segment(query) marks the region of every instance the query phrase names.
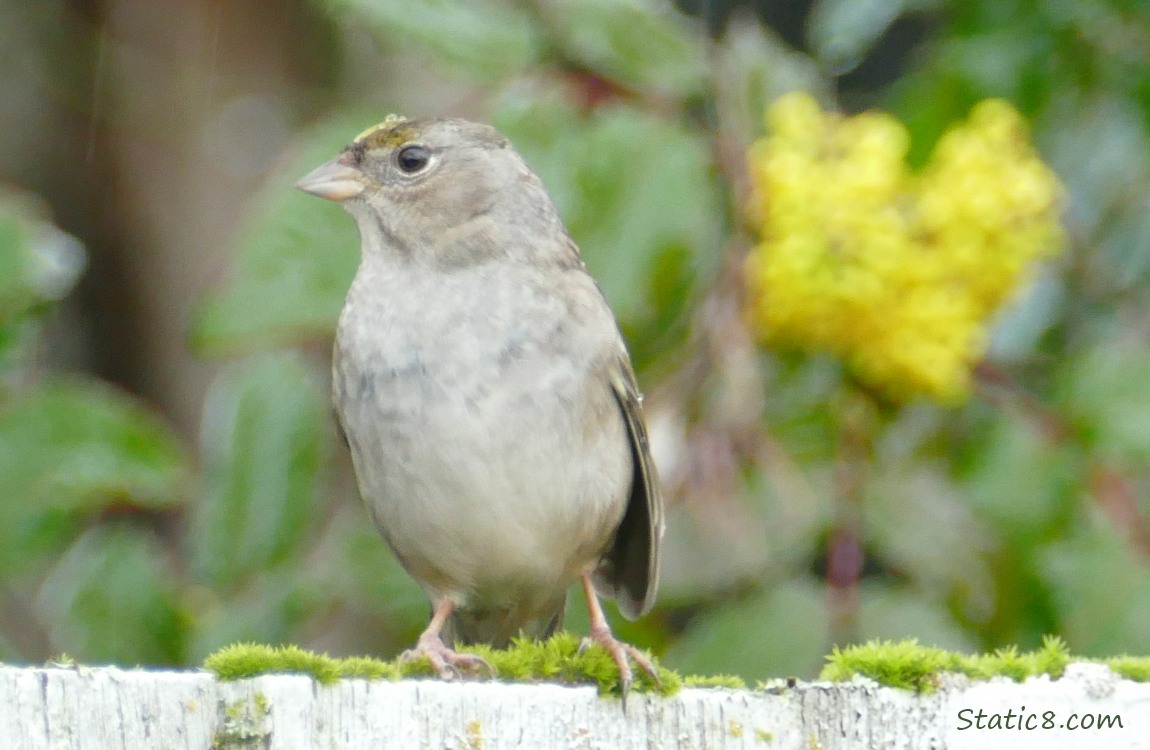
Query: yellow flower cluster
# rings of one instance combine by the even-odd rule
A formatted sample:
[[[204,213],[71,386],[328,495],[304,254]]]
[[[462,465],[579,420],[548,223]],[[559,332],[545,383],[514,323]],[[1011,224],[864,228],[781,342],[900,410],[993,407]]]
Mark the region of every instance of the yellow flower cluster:
[[[987,321],[1027,279],[1033,260],[1059,252],[1063,239],[1058,217],[1063,188],[1030,146],[1023,118],[1006,102],[990,99],[977,105],[967,121],[944,134],[921,173],[912,173],[904,163],[910,140],[905,127],[891,116],[872,112],[850,117],[822,111],[811,96],[798,92],[781,97],[767,112],[768,135],[752,145],[748,155],[752,189],[751,216],[761,239],[747,260],[753,326],[767,340],[806,348],[829,350],[844,358],[860,379],[898,399],[922,392],[944,401],[958,401],[969,392],[971,368],[985,352]]]

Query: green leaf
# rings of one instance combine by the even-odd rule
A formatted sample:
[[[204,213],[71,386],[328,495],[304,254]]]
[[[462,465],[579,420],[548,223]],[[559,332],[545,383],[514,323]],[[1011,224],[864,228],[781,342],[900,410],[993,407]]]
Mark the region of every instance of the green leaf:
[[[729,603],[717,610],[700,615],[680,640],[665,654],[664,663],[683,673],[719,673],[737,675],[750,682],[785,676],[812,677],[819,672],[830,639],[825,589],[816,582],[801,579],[788,582],[772,590],[758,593],[746,599]]]
[[[784,445],[788,453],[796,459],[805,463],[816,463],[826,467],[832,465],[836,459],[839,425],[838,412],[827,407],[828,402],[838,398],[842,390],[843,365],[828,354],[808,355],[794,351],[779,350],[762,354],[760,359],[764,372],[764,379],[770,397],[765,399],[765,419],[769,432]]]
[[[976,640],[965,632],[950,614],[943,603],[913,588],[865,582],[860,586],[858,623],[859,639],[894,639],[913,638],[926,645],[951,649],[970,650],[977,646]]]
[[[30,248],[29,226],[22,217],[9,211],[4,203],[0,203],[0,322],[7,323],[32,304],[36,297],[33,258]]]
[[[577,63],[607,78],[642,92],[682,98],[701,92],[705,84],[707,65],[702,27],[677,12],[671,3],[660,0],[582,0],[578,2],[548,2],[539,4],[541,15],[548,25],[548,30],[557,37],[562,51]]]
[[[359,237],[353,220],[337,205],[296,190],[293,185],[304,174],[337,155],[367,124],[383,117],[378,113],[357,118],[342,118],[320,125],[306,135],[282,167],[273,174],[265,192],[254,201],[247,220],[237,234],[233,252],[235,264],[228,282],[199,306],[192,327],[192,342],[203,351],[216,354],[267,348],[331,335],[359,260]]]
[[[429,620],[428,598],[398,562],[370,520],[366,509],[359,502],[340,508],[317,542],[301,546],[280,564],[265,568],[229,590],[206,591],[197,613],[196,628],[189,651],[194,659],[235,641],[293,642],[308,637],[317,616],[323,616],[325,639],[343,644],[342,649],[392,655],[410,647]]]
[[[212,591],[205,588],[199,589],[195,604],[196,617],[188,639],[187,653],[190,660],[195,661],[230,643],[241,641],[266,641],[281,643],[296,641],[307,636],[306,625],[331,605],[325,586],[335,580],[322,581],[311,574],[309,557],[298,553],[295,558],[283,564],[255,569],[244,585],[224,591]]]
[[[784,457],[772,463],[770,472],[759,471],[749,477],[740,489],[741,499],[716,504],[703,513],[685,504],[677,504],[667,509],[667,529],[664,537],[659,603],[670,606],[692,607],[701,599],[713,598],[747,582],[778,577],[805,565],[817,555],[820,542],[831,519],[829,501],[832,479],[829,471],[820,471],[814,466],[799,467]]]
[[[26,564],[43,545],[52,546],[69,533],[75,512],[92,512],[117,502],[146,508],[165,509],[185,501],[190,467],[182,445],[170,428],[155,415],[129,396],[97,381],[60,380],[35,387],[0,407],[0,498],[0,571],[13,564]]]
[[[598,108],[585,118],[556,94],[511,95],[505,98],[492,117],[499,128],[508,135],[543,180],[633,345],[633,356],[640,366],[685,333],[687,308],[699,286],[715,272],[723,243],[721,206],[704,137],[672,121],[625,106]]]
[[[191,538],[194,562],[200,575],[215,586],[231,586],[296,552],[308,529],[314,507],[320,469],[325,459],[325,423],[327,406],[317,379],[296,356],[266,354],[238,364],[223,373],[214,383],[205,401],[202,440],[206,485],[204,498],[196,505]]]
[[[871,47],[904,10],[907,0],[820,0],[815,5],[808,24],[807,35],[811,48],[830,72],[837,75],[855,69]]]
[[[37,602],[39,616],[49,627],[51,643],[55,652],[65,651],[80,660],[134,664],[180,664],[184,662],[183,650],[186,619],[177,599],[177,584],[171,561],[155,538],[146,531],[125,524],[98,527],[86,532],[56,564],[41,586]]]
[[[763,516],[742,504],[733,503],[733,510],[717,509],[706,517],[683,504],[668,508],[667,527],[662,546],[662,564],[659,603],[673,606],[691,606],[700,599],[720,594],[741,581],[755,580],[767,566],[773,550],[762,540],[767,531]]]
[[[1139,654],[1150,653],[1150,630],[1145,626],[1150,620],[1150,566],[1142,556],[1136,553],[1105,519],[1095,515],[1068,539],[1051,545],[1043,551],[1041,568],[1044,580],[1053,592],[1053,598],[1059,614],[1060,631],[1074,651],[1090,656],[1109,656],[1122,653]]]
[[[1150,135],[1146,127],[1145,114],[1135,102],[1108,93],[1099,95],[1086,107],[1058,113],[1058,127],[1051,127],[1048,136],[1050,158],[1069,192],[1069,218],[1076,230],[1091,238],[1108,235],[1116,219],[1144,217],[1147,183],[1150,178]],[[1129,254],[1142,265],[1147,264],[1145,243],[1136,241],[1118,248],[1104,248],[1106,262],[1120,267],[1131,261],[1124,255]]]
[[[1061,410],[1079,430],[1087,447],[1105,461],[1112,461],[1124,466],[1150,467],[1150,401],[1147,397],[1146,385],[1150,380],[1150,356],[1138,348],[1131,348],[1123,341],[1112,344],[1106,344],[1069,360],[1063,367],[1060,388]]]
[[[1082,492],[1082,460],[1071,447],[1053,443],[1024,421],[1016,419],[997,420],[980,447],[979,460],[964,477],[967,496],[976,513],[1015,543],[1028,548],[1045,538],[1059,533],[1070,522]]]
[[[413,637],[425,626],[429,613],[427,596],[401,566],[371,521],[367,510],[360,502],[354,507],[345,508],[332,522],[316,553],[319,561],[313,572],[316,579],[324,581],[325,593],[359,612],[388,618],[405,637]]]
[[[42,328],[39,321],[30,316],[24,316],[8,322],[0,322],[0,384],[6,387],[18,381],[20,372],[28,363],[36,349],[36,344]]]
[[[516,4],[497,1],[478,2],[463,0],[406,0],[402,2],[379,2],[375,0],[327,0],[327,6],[338,12],[351,11],[359,17],[359,25],[377,32],[387,44],[401,46],[422,55],[452,71],[480,81],[493,81],[524,71],[536,63],[542,53],[539,32],[530,15]]]
[[[0,410],[0,496],[22,499],[20,504],[69,509],[97,507],[110,500],[127,500],[146,507],[165,508],[181,503],[188,468],[183,450],[175,434],[158,417],[129,396],[98,381],[60,380],[31,389]]]
[[[6,325],[39,302],[60,299],[71,290],[84,268],[86,257],[80,241],[40,218],[40,208],[30,198],[0,191],[0,325]]]
[[[799,90],[817,92],[821,98],[830,101],[829,82],[822,76],[817,63],[813,58],[798,52],[756,19],[735,16],[715,47],[715,79],[713,83],[719,108],[718,117],[728,135],[744,147],[763,134],[765,112],[771,102],[784,93]]]
[[[991,563],[994,535],[984,522],[980,522],[964,500],[961,488],[947,480],[944,465],[888,466],[879,464],[877,476],[868,481],[864,502],[867,544],[877,552],[879,558],[922,589],[953,599],[967,616],[982,622],[993,615],[995,580]],[[889,638],[912,636],[929,643],[922,633],[881,631],[872,635]],[[945,641],[935,641],[933,645],[947,645]]]
[[[42,212],[32,199],[22,194],[9,193],[0,188],[0,378],[9,379],[35,357],[35,345],[40,331],[39,316],[35,314],[49,302],[63,298],[72,288],[84,269],[86,257],[83,247],[75,238],[40,218]]]
[[[1040,341],[1059,320],[1066,302],[1066,287],[1052,266],[1045,266],[1038,269],[1028,288],[1021,290],[1022,296],[997,314],[992,325],[990,344],[985,359],[1001,364],[1025,362],[1034,355]]]

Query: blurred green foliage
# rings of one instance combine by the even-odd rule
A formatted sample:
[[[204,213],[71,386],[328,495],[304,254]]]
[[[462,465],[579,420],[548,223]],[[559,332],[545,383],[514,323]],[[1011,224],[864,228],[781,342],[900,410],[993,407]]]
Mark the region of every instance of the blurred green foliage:
[[[1073,652],[1089,656],[1150,651],[1150,358],[1150,44],[1150,9],[1127,0],[853,2],[820,0],[808,18],[802,50],[749,18],[736,18],[718,39],[660,0],[598,0],[580,3],[315,0],[354,58],[364,29],[381,50],[434,70],[469,96],[466,111],[505,130],[545,182],[621,320],[643,379],[671,507],[662,595],[654,613],[634,624],[612,617],[620,635],[656,649],[670,668],[744,676],[816,675],[829,648],[865,638],[905,638],[954,649],[1039,648],[1043,634],[1059,634]],[[199,447],[183,444],[148,406],[101,383],[40,372],[34,365],[40,322],[80,273],[66,242],[24,199],[0,198],[0,660],[38,659],[63,650],[82,660],[188,664],[233,641],[283,642],[390,656],[410,643],[425,621],[428,606],[359,509],[326,406],[325,348],[358,257],[354,224],[339,208],[291,190],[293,182],[395,106],[353,90],[339,93],[350,105],[302,131],[235,234],[229,279],[202,301],[190,334],[200,353],[226,362],[206,401]],[[943,130],[983,97],[1005,96],[1030,118],[1037,146],[1067,186],[1070,249],[999,322],[977,397],[955,409],[921,401],[897,408],[853,391],[840,366],[826,357],[753,349],[740,319],[744,147],[760,134],[763,104],[796,86],[893,111],[910,125],[920,161]],[[852,72],[896,43],[889,30],[906,21],[928,30],[892,83],[847,91]],[[567,624],[584,630],[587,616],[573,597]]]
[[[187,501],[192,470],[188,454],[170,428],[145,405],[95,380],[38,374],[33,360],[43,313],[72,287],[83,267],[83,248],[47,222],[36,206],[21,195],[0,198],[0,265],[4,265],[4,304],[0,317],[4,348],[0,380],[0,578],[5,605],[0,620],[0,658],[42,653],[47,644],[60,644],[91,659],[131,662],[178,663],[185,659],[189,623],[174,557],[163,548],[157,532],[167,514]]]
[[[291,344],[330,333],[358,262],[358,233],[337,206],[288,188],[294,181],[341,149],[364,121],[370,121],[374,113],[357,118],[341,117],[311,133],[305,144],[279,168],[264,194],[254,197],[251,219],[234,240],[236,252],[231,284],[203,301],[192,327],[193,342],[203,353],[239,353]]]
[[[630,341],[638,368],[667,352],[671,345],[685,335],[689,304],[701,285],[712,279],[719,257],[712,244],[722,233],[721,200],[709,168],[708,144],[701,134],[671,120],[624,105],[604,106],[584,114],[557,92],[541,90],[532,92],[510,92],[496,102],[491,120],[516,144],[530,164],[540,172],[573,236],[577,238],[585,261],[602,288]]]

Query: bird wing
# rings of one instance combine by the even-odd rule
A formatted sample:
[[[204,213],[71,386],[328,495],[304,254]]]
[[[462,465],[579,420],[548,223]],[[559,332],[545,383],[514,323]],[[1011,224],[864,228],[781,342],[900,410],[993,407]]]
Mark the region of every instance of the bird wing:
[[[598,576],[611,589],[622,613],[631,620],[649,611],[653,604],[658,582],[659,547],[664,528],[663,502],[655,466],[651,456],[647,432],[641,405],[642,400],[630,362],[624,349],[612,367],[611,382],[615,397],[626,425],[633,464],[633,477],[626,510]]]

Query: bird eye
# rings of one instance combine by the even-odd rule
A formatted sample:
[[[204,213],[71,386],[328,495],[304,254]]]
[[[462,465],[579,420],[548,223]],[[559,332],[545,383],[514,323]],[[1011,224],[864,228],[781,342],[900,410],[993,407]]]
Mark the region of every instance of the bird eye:
[[[401,171],[407,174],[414,174],[425,168],[429,162],[431,157],[431,153],[425,146],[415,144],[408,145],[399,150],[397,157],[397,163]]]

